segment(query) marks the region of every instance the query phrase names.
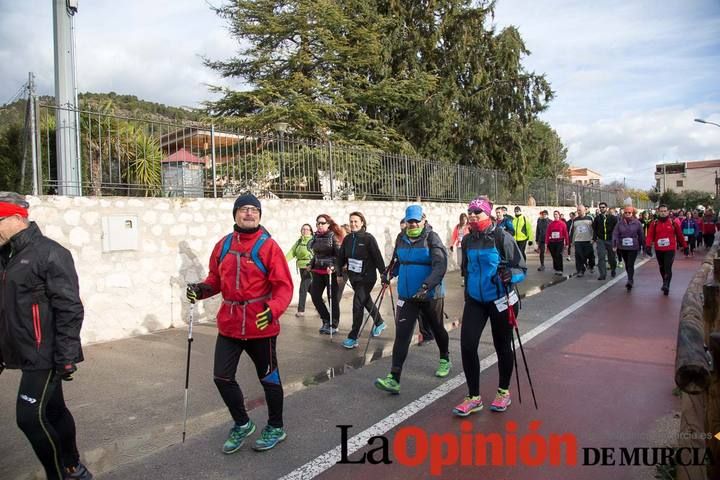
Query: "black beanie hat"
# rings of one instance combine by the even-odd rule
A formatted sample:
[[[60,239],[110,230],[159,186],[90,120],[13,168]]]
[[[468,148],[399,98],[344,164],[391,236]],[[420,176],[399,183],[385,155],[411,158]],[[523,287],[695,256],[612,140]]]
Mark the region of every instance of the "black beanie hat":
[[[239,208],[246,205],[250,206],[254,206],[260,210],[260,215],[262,214],[261,203],[257,197],[250,193],[247,193],[240,196],[235,200],[233,208],[233,218],[235,218],[236,213]]]

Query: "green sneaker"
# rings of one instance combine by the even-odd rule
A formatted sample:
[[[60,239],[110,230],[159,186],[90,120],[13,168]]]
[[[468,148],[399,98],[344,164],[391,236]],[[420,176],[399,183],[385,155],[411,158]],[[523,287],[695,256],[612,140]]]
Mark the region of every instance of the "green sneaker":
[[[452,365],[450,361],[445,359],[440,359],[439,364],[439,366],[435,373],[435,376],[443,378],[449,375],[450,371]]]
[[[260,439],[256,440],[253,449],[257,451],[265,451],[274,448],[277,444],[285,439],[287,435],[283,428],[276,428],[266,424],[266,427],[262,430]]]
[[[393,394],[399,394],[400,390],[400,383],[393,378],[392,374],[388,374],[385,378],[379,378],[375,380],[374,384],[377,388]]]
[[[232,454],[239,450],[248,436],[255,432],[257,426],[249,419],[248,423],[242,426],[234,425],[230,430],[228,439],[225,442],[222,448],[223,453],[228,454]]]

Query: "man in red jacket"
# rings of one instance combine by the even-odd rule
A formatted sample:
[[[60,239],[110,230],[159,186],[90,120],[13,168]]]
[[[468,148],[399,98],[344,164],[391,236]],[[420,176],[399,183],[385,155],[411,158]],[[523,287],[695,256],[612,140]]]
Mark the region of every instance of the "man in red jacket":
[[[658,218],[649,225],[646,241],[646,253],[650,256],[652,247],[654,247],[658,264],[663,281],[661,289],[666,297],[669,293],[669,287],[672,276],[672,266],[677,246],[679,243],[685,251],[687,246],[680,226],[674,221],[669,218],[669,212],[666,205],[659,205],[657,212]]]
[[[235,378],[238,362],[243,351],[247,352],[255,366],[258,377],[263,387],[268,408],[268,423],[253,448],[258,451],[269,450],[286,438],[282,420],[283,392],[278,369],[276,350],[277,337],[280,331],[279,318],[285,312],[292,298],[293,286],[289,269],[283,251],[260,224],[261,202],[251,193],[237,197],[233,207],[234,231],[216,244],[209,260],[209,274],[202,283],[188,284],[186,296],[192,302],[222,293],[223,302],[217,315],[218,336],[216,343],[214,363],[214,381],[235,422],[222,449],[227,455],[238,451],[246,438],[257,429],[246,413],[242,392]]]

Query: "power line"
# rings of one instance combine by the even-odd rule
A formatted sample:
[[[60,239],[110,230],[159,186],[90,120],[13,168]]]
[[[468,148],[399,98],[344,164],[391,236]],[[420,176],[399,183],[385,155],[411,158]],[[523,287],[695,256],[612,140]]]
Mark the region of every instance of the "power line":
[[[28,87],[28,83],[26,81],[18,90],[9,100],[2,104],[3,105],[9,105],[13,103],[20,98],[23,94],[23,93],[27,91]],[[0,107],[0,109],[6,109],[9,107]]]

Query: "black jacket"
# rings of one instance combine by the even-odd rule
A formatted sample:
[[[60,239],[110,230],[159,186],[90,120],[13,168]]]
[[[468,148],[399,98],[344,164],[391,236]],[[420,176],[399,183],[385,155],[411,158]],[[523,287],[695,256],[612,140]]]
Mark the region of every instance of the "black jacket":
[[[539,244],[543,243],[544,245],[547,229],[550,223],[550,218],[538,218],[536,228],[535,242]]]
[[[313,252],[313,257],[310,264],[311,269],[325,269],[333,266],[338,273],[340,271],[338,267],[338,258],[340,246],[336,239],[335,234],[329,230],[322,234],[316,232],[312,239],[308,243],[308,249]]]
[[[603,240],[612,241],[612,237],[613,231],[618,222],[618,220],[616,216],[609,214],[598,214],[593,221],[594,241],[599,239]]]
[[[351,282],[361,281],[366,282],[373,283],[377,280],[376,271],[382,273],[385,269],[385,263],[375,238],[364,230],[352,233],[344,238],[339,255],[339,269],[348,266],[348,277]],[[356,262],[351,262],[350,258],[362,262],[362,264],[359,272],[354,271],[358,265]]]
[[[53,369],[84,360],[79,337],[84,315],[84,310],[79,295],[78,279],[73,260],[69,251],[58,243],[44,236],[36,224],[32,221],[29,227],[15,235],[0,251],[0,360],[9,368],[28,370]]]

